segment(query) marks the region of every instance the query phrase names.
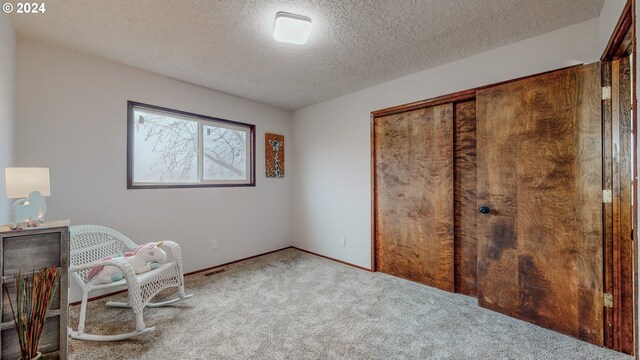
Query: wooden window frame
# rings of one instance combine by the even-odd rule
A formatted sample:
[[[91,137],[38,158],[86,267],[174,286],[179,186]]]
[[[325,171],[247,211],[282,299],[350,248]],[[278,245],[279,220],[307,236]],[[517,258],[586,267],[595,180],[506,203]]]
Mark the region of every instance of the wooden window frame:
[[[178,110],[128,100],[127,105],[127,189],[156,189],[179,188],[196,188],[219,187],[256,187],[256,172],[255,168],[256,158],[256,125],[240,122]],[[223,124],[248,128],[249,140],[250,147],[249,152],[249,182],[236,182],[220,183],[202,182],[174,183],[150,183],[136,184],[133,177],[134,171],[134,157],[135,137],[134,128],[135,124],[134,111],[137,108],[148,109],[148,110],[168,113],[183,117],[189,117],[198,120],[215,124]]]

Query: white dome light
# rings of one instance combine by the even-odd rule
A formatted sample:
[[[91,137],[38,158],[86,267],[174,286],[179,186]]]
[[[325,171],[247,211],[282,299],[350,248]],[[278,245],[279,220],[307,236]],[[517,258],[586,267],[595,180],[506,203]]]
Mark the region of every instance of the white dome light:
[[[307,41],[311,31],[312,24],[310,18],[305,16],[293,14],[285,12],[277,12],[273,36],[275,40],[282,42],[297,44],[305,44]]]

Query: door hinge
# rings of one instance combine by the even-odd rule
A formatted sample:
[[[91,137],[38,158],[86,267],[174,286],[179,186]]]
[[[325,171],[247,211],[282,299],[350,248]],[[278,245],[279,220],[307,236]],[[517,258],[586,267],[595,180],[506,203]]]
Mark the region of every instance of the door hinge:
[[[603,303],[604,307],[611,308],[613,308],[613,295],[608,293],[604,293],[603,298]]]
[[[612,190],[603,190],[602,195],[602,202],[605,203],[612,203]]]
[[[607,100],[611,99],[611,86],[605,86],[607,87],[602,87],[602,100]]]

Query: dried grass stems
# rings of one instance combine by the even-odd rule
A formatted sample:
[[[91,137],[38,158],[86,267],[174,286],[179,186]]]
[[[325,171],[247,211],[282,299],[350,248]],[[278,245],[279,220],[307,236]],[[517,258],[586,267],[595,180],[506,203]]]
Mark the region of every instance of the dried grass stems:
[[[3,278],[3,286],[8,297],[16,329],[18,334],[21,356],[21,360],[28,360],[37,356],[40,338],[43,330],[47,312],[50,308],[58,285],[61,271],[58,267],[52,266],[43,268],[39,271],[32,274],[26,274],[18,273],[14,275],[16,293],[15,298],[15,308],[11,298],[6,283]]]

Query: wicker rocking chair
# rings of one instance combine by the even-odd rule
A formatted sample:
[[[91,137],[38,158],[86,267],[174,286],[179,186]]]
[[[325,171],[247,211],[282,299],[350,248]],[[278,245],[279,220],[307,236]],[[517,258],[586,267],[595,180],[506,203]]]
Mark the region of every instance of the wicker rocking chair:
[[[172,304],[182,300],[190,298],[193,294],[185,295],[184,280],[180,247],[174,241],[164,241],[162,246],[170,249],[173,255],[173,261],[162,264],[156,269],[136,275],[132,266],[126,261],[117,257],[123,255],[125,251],[131,251],[139,246],[119,232],[104,226],[92,225],[70,226],[70,274],[82,290],[82,299],[78,329],[76,332],[69,327],[69,334],[73,339],[100,341],[119,341],[154,331],[155,327],[146,327],[143,318],[143,311],[145,307],[158,307]],[[88,298],[91,291],[118,288],[126,285],[128,290],[128,302],[107,302],[107,306],[131,308],[136,317],[136,331],[115,335],[103,335],[89,334],[84,331]],[[108,284],[98,284],[95,278],[89,279],[88,274],[91,269],[107,265],[115,266],[120,269],[124,275],[124,279]],[[173,299],[161,302],[150,302],[155,295],[168,287],[178,287],[178,297]],[[107,257],[114,257],[109,260],[101,260]]]

